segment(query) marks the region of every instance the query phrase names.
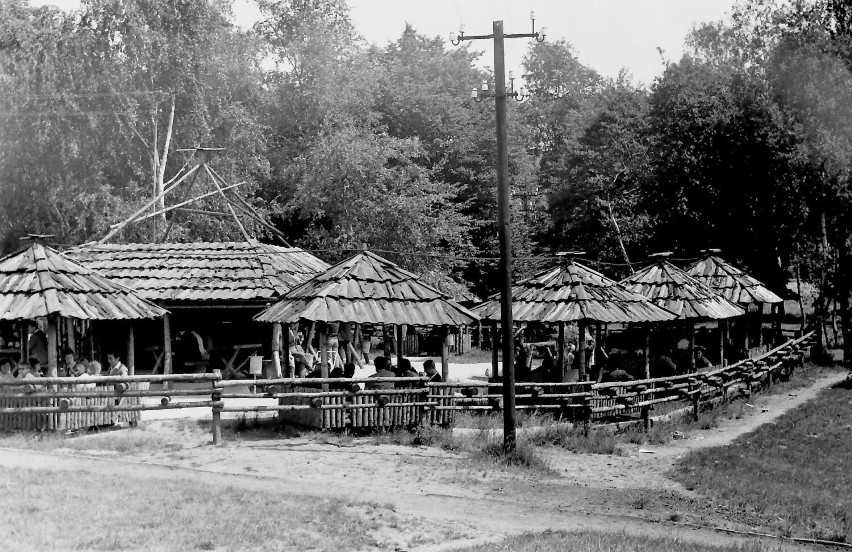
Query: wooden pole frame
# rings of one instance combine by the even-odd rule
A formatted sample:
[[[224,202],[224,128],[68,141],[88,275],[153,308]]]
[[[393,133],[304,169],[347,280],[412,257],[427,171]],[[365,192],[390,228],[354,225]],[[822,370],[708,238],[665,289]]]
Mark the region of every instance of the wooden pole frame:
[[[163,317],[163,343],[164,347],[163,366],[163,375],[171,375],[173,370],[172,361],[171,332],[171,327],[170,314],[166,313]],[[169,382],[163,382],[163,389],[168,390],[169,386]]]
[[[133,322],[128,323],[127,344],[126,361],[129,375],[135,375],[135,334]]]

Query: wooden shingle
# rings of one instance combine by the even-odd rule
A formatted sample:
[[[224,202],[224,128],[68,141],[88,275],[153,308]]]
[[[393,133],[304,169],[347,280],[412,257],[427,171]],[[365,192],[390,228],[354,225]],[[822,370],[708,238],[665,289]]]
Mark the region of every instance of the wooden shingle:
[[[34,243],[25,249],[0,259],[0,319],[9,320],[29,319],[51,315],[88,320],[121,320],[150,319],[162,317],[167,311],[137,294],[132,290],[108,279],[66,257],[58,251],[39,243]]]
[[[678,316],[655,305],[643,297],[625,289],[612,280],[581,264],[571,260],[565,266],[548,269],[514,286],[512,306],[513,320],[519,322],[539,322],[546,323],[571,322],[584,320],[606,323],[655,322],[674,320]],[[489,300],[472,309],[485,320],[500,321],[500,295],[493,295]]]
[[[714,255],[709,255],[705,258],[698,261],[686,269],[687,273],[722,295],[731,302],[743,305],[754,303],[781,303],[783,299],[768,289],[764,284],[735,266]]]
[[[388,260],[369,252],[363,252],[332,267],[289,291],[276,303],[256,316],[255,320],[263,322],[295,323],[301,319],[328,322],[349,322],[379,324],[404,324],[422,326],[466,325],[477,321],[478,317],[467,309],[457,304],[440,291],[422,282],[416,275],[405,270]]]

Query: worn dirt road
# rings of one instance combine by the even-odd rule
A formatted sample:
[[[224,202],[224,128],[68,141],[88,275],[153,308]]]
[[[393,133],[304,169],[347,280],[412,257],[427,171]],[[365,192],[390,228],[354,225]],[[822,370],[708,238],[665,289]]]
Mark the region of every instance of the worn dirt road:
[[[621,456],[575,454],[555,449],[546,452],[555,475],[545,476],[518,469],[487,469],[465,460],[463,456],[429,447],[377,445],[368,439],[356,439],[349,443],[326,444],[300,437],[231,442],[215,448],[205,443],[206,435],[200,434],[198,442],[177,450],[121,455],[79,451],[38,452],[14,449],[0,449],[0,466],[42,470],[92,471],[146,479],[183,479],[209,485],[230,486],[299,495],[343,498],[386,505],[403,518],[429,521],[412,525],[412,532],[434,531],[431,542],[419,550],[442,550],[456,548],[472,542],[530,531],[590,529],[672,537],[685,540],[722,544],[742,542],[742,538],[714,531],[687,528],[668,521],[672,518],[703,524],[734,526],[714,515],[701,498],[665,476],[679,456],[693,449],[726,444],[814,397],[818,392],[845,378],[845,372],[822,377],[811,385],[787,394],[755,398],[753,415],[729,422],[716,429],[693,432],[688,438],[668,445],[634,447]],[[407,547],[405,535],[397,540],[399,549]],[[803,546],[782,545],[786,548],[802,550]]]

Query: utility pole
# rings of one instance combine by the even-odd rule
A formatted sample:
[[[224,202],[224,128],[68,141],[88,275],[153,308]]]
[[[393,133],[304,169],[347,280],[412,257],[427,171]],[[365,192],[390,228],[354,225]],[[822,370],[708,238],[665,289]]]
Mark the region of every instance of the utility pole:
[[[535,32],[535,14],[531,12],[532,32],[525,34],[504,34],[502,21],[494,21],[492,35],[477,35],[465,36],[462,25],[457,36],[451,36],[451,41],[455,46],[466,40],[494,39],[495,86],[493,96],[495,100],[496,118],[497,164],[498,229],[500,248],[499,270],[500,274],[503,369],[504,452],[513,452],[516,447],[516,430],[513,321],[512,308],[512,281],[511,277],[512,265],[510,196],[508,180],[508,135],[506,115],[506,101],[508,96],[520,100],[524,94],[515,92],[513,84],[507,95],[504,53],[504,38],[534,38],[539,41],[544,41],[544,29],[541,33]],[[482,95],[473,90],[473,99],[480,100],[493,95],[487,93],[487,87],[483,86]]]

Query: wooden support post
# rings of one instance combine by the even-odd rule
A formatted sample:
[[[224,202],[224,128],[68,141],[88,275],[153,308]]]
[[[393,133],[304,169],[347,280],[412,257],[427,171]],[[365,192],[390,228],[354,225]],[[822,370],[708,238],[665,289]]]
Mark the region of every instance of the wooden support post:
[[[482,336],[483,328],[482,322],[480,319],[477,323],[477,348],[481,350],[483,345],[483,334]]]
[[[693,415],[693,421],[697,422],[699,418],[700,402],[700,383],[690,383],[689,388],[691,395]]]
[[[491,327],[492,370],[492,380],[495,384],[501,381],[499,373],[499,360],[498,327],[495,322]]]
[[[725,367],[725,333],[724,328],[727,322],[726,320],[719,320],[717,324],[719,335],[719,367]]]
[[[127,366],[129,375],[135,375],[135,336],[133,322],[130,322],[128,326],[126,361],[126,366]]]
[[[221,415],[222,405],[221,401],[222,397],[220,391],[214,391],[211,396],[212,403],[214,403],[212,407],[212,421],[211,425],[212,437],[212,445],[219,445],[221,442]],[[221,377],[221,374],[219,370],[214,370],[214,374]],[[214,380],[211,385],[215,388],[219,380]]]
[[[648,324],[645,330],[644,351],[645,375],[645,379],[651,379],[650,368],[650,342],[651,326],[652,325]]]
[[[67,342],[67,347],[75,352],[77,359],[82,359],[83,357],[80,350],[78,352],[76,345],[75,324],[74,319],[67,318],[69,319],[65,319],[66,336]]]
[[[695,356],[695,322],[690,320],[689,325],[689,338],[688,343],[689,365],[689,369],[690,373],[694,373],[696,371]]]
[[[650,431],[651,427],[651,421],[650,416],[651,406],[642,406],[640,412],[641,418],[643,422],[643,428],[646,433]]]
[[[588,437],[589,435],[590,426],[592,413],[591,401],[591,397],[586,396],[582,398],[583,409],[582,407],[583,432],[585,437]]]
[[[281,357],[283,348],[285,358],[284,363],[285,365],[289,364],[287,360],[289,356],[288,352],[289,348],[289,331],[287,337],[283,337],[283,342],[285,342],[286,346],[282,347],[282,325],[276,322],[272,324],[272,364],[274,373],[276,378],[280,378],[283,374]],[[289,366],[287,373],[289,378]]]
[[[444,382],[448,381],[449,373],[449,364],[448,360],[449,354],[449,340],[452,338],[448,328],[445,327],[442,333],[441,363],[442,367],[442,378]]]
[[[763,303],[758,303],[758,310],[756,313],[756,323],[758,331],[758,347],[762,348],[764,344],[763,327]]]
[[[57,315],[49,315],[47,318],[47,361],[48,377],[57,377],[58,371],[58,322]]]
[[[557,362],[559,378],[559,381],[564,381],[566,373],[565,358],[565,322],[559,322],[558,325],[557,352]]]
[[[163,375],[172,375],[172,350],[171,337],[170,314],[166,313],[163,318],[163,345],[164,349],[163,364]],[[169,386],[169,382],[163,382],[163,389],[168,390]]]
[[[304,352],[315,355],[317,350],[312,345],[315,334],[316,326],[316,322],[311,321],[308,331],[308,333],[303,343]]]
[[[578,375],[578,381],[587,381],[586,366],[586,354],[587,342],[585,338],[586,328],[586,324],[584,320],[580,320],[578,323],[578,348],[577,353]]]
[[[397,366],[399,365],[399,361],[404,357],[404,340],[403,325],[401,324],[396,326],[396,344],[397,362]]]
[[[320,350],[320,362],[321,378],[328,378],[329,370],[328,332],[327,324],[323,323],[319,333],[320,344],[319,342]],[[322,386],[322,392],[329,392],[329,385],[325,382]]]

